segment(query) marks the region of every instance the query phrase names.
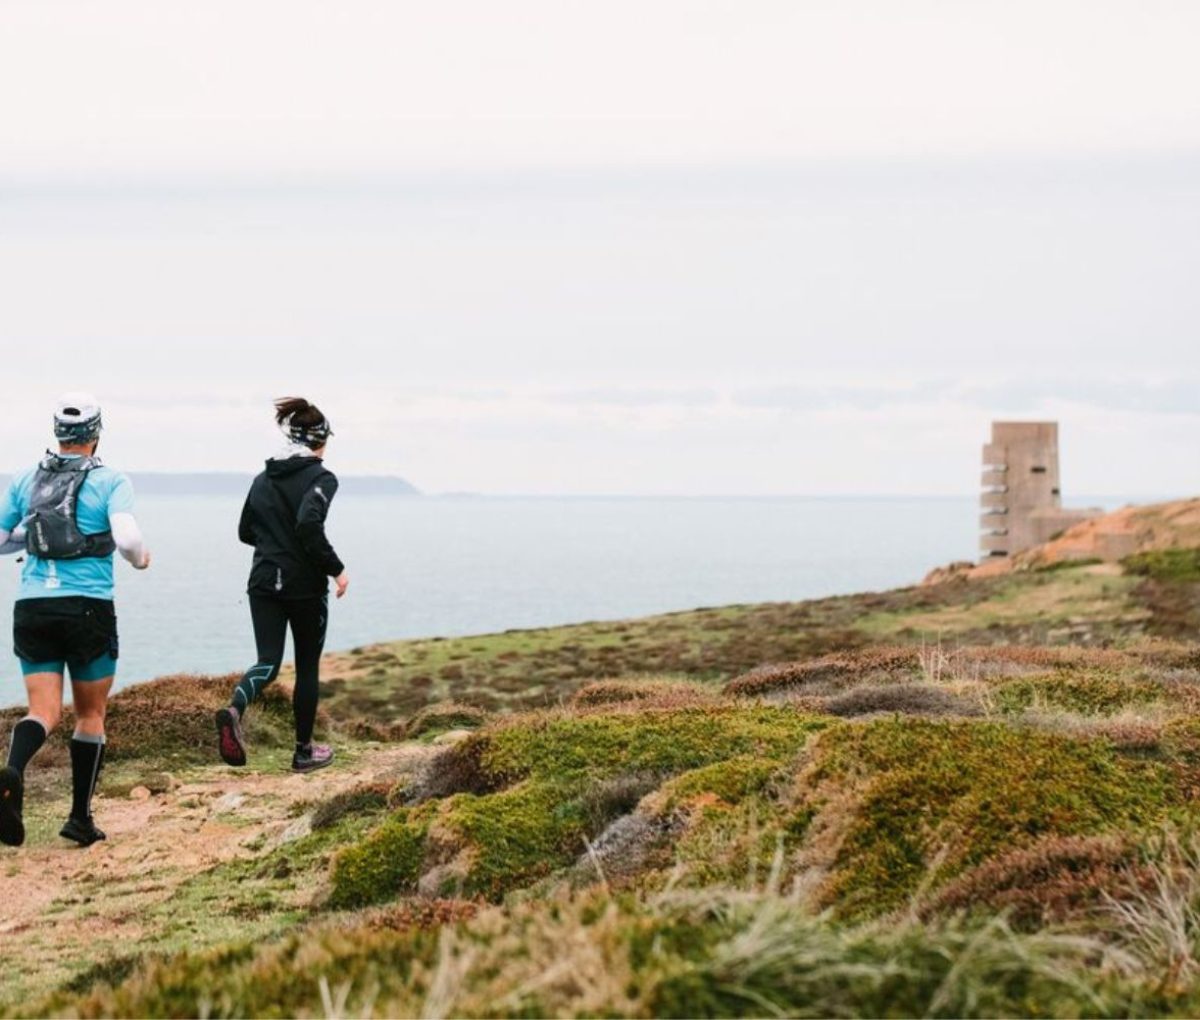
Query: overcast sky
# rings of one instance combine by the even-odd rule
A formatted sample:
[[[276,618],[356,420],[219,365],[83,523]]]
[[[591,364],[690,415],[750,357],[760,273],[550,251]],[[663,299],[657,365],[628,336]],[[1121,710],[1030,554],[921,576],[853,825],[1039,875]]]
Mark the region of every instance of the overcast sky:
[[[345,472],[400,473],[427,491],[662,493],[971,493],[991,418],[1056,418],[1062,423],[1065,493],[1192,494],[1200,488],[1200,5],[1189,2],[897,2],[571,2],[80,2],[0,2],[0,340],[7,369],[2,470],[15,468],[40,450],[57,390],[92,388],[108,409],[107,460],[126,469],[250,469],[273,449],[269,398],[298,391],[321,404],[335,423],[330,465]]]

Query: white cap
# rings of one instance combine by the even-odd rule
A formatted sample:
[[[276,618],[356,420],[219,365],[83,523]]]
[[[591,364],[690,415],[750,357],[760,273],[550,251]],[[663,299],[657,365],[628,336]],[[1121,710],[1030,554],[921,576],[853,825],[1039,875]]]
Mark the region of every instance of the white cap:
[[[94,395],[83,392],[70,392],[62,395],[57,401],[55,415],[56,419],[73,423],[88,421],[100,414],[100,407],[97,399]]]
[[[101,411],[98,400],[91,394],[80,392],[69,392],[61,396],[56,403],[54,418],[55,433],[60,440],[85,439],[90,435],[98,434],[101,427]]]

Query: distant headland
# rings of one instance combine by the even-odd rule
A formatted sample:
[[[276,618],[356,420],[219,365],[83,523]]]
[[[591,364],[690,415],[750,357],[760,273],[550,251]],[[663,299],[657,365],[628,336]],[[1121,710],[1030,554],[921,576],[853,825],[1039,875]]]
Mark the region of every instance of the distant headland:
[[[235,472],[206,472],[184,473],[160,472],[128,472],[136,490],[141,495],[244,495],[252,478],[252,474]],[[418,496],[422,494],[412,483],[398,476],[339,475],[340,493],[344,495],[365,496]],[[10,476],[0,474],[0,485],[6,485]]]

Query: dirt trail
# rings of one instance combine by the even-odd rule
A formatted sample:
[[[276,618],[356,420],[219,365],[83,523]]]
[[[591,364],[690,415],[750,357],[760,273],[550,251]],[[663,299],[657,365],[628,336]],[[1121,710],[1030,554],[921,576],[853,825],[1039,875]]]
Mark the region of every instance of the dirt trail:
[[[154,937],[155,924],[149,915],[175,895],[186,881],[216,865],[240,857],[253,858],[309,833],[311,815],[299,808],[363,783],[397,777],[431,752],[422,745],[399,745],[366,751],[348,765],[336,766],[313,775],[274,774],[215,767],[165,793],[143,799],[99,796],[94,813],[109,839],[82,850],[56,836],[68,804],[65,800],[48,801],[34,788],[26,801],[30,832],[26,845],[18,849],[0,848],[0,942],[5,948],[5,971],[0,988],[0,1007],[18,1005],[28,993],[49,988],[82,965],[96,963]],[[64,773],[54,785],[64,789],[70,781]]]

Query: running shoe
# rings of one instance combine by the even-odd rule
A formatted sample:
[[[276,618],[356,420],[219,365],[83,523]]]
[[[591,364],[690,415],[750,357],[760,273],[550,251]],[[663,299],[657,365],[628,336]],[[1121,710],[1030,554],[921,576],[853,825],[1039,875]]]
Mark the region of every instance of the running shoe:
[[[218,711],[215,717],[220,755],[224,762],[232,766],[244,766],[247,761],[239,714],[235,708],[227,707]]]
[[[294,772],[311,772],[325,767],[331,764],[334,758],[334,752],[328,745],[310,744],[306,748],[296,750],[293,757],[292,768]]]
[[[60,836],[73,841],[85,847],[106,839],[106,834],[95,826],[93,819],[90,815],[85,819],[79,819],[72,815],[68,819],[60,831]]]
[[[25,838],[25,830],[22,817],[23,799],[23,780],[21,774],[13,767],[7,766],[0,770],[0,842],[10,846],[21,846]]]

